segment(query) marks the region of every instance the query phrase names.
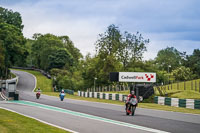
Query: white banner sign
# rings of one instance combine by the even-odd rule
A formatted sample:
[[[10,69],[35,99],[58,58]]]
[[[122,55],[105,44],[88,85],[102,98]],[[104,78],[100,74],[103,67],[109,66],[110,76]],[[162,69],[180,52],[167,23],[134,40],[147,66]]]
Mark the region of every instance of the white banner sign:
[[[156,82],[156,73],[142,72],[119,72],[119,82]]]

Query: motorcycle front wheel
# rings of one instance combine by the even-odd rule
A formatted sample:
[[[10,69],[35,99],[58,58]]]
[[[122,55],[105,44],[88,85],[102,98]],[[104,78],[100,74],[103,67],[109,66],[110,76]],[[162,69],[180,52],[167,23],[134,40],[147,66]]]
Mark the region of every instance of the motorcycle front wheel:
[[[135,112],[136,106],[132,106],[131,109],[132,114],[130,115],[134,116]]]

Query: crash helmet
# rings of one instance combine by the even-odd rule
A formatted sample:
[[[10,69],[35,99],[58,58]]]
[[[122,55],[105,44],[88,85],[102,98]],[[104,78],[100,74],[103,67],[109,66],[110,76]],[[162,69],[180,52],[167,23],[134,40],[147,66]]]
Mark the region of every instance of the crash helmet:
[[[63,88],[61,92],[64,93],[64,92]]]
[[[135,93],[135,91],[131,91],[131,94],[134,95]]]

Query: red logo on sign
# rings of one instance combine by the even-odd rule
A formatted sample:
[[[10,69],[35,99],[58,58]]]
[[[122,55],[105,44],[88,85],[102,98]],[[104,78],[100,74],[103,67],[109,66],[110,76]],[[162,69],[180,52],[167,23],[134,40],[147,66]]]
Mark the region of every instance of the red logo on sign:
[[[147,79],[147,81],[150,81],[153,77],[154,79],[154,75],[150,74],[150,75],[145,74],[145,76]]]

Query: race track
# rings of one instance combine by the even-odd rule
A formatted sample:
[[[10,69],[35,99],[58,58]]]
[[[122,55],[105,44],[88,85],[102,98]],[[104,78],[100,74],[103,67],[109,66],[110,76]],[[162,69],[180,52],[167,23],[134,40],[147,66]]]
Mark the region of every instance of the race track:
[[[4,101],[0,103],[0,107],[10,109],[26,115],[31,116],[55,125],[78,132],[85,133],[102,133],[107,132],[111,133],[132,132],[163,132],[186,133],[196,133],[200,131],[200,115],[196,115],[180,113],[164,111],[155,110],[138,108],[137,109],[134,117],[125,115],[124,106],[115,105],[85,101],[66,99],[62,102],[56,97],[41,95],[40,99],[35,99],[35,93],[32,92],[35,87],[35,80],[33,76],[25,72],[17,71],[12,71],[20,77],[19,82],[17,87],[20,92],[20,100],[31,101],[30,103],[28,102],[21,103],[13,102],[6,102]],[[33,104],[32,102],[37,103],[41,104]],[[57,106],[59,108],[53,108]]]

